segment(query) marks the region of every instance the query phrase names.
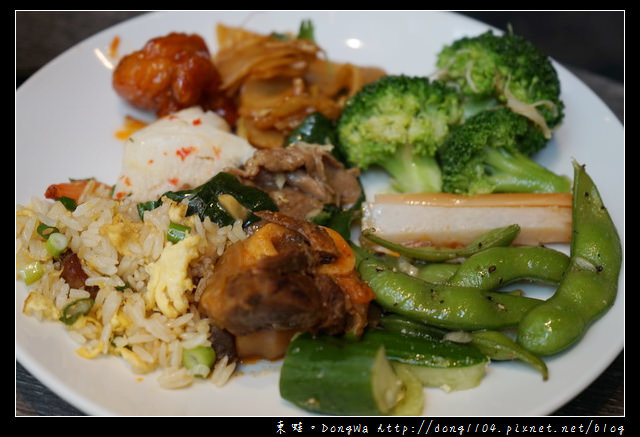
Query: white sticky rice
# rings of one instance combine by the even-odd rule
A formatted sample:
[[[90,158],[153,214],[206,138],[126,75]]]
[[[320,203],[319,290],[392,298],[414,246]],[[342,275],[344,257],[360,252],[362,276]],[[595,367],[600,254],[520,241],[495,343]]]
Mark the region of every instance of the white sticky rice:
[[[189,305],[177,314],[168,316],[146,295],[150,276],[148,266],[158,261],[164,250],[172,245],[166,237],[170,222],[179,222],[189,226],[191,235],[198,235],[197,254],[190,263],[186,273],[190,280],[213,266],[216,258],[221,255],[228,245],[246,237],[239,220],[233,226],[220,227],[208,219],[202,221],[196,214],[185,218],[186,205],[179,205],[165,198],[163,204],[155,210],[146,212],[142,222],[133,202],[116,200],[100,196],[87,198],[71,213],[59,202],[35,198],[26,206],[18,206],[16,213],[16,267],[18,271],[28,263],[38,260],[44,269],[44,275],[30,286],[23,308],[24,315],[58,323],[66,304],[91,296],[87,290],[71,288],[61,276],[59,263],[46,251],[44,238],[35,231],[40,223],[55,227],[69,239],[69,248],[77,254],[88,277],[85,285],[99,287],[91,312],[67,326],[68,334],[78,343],[77,354],[88,359],[106,355],[117,356],[127,361],[134,372],[144,374],[157,373],[160,386],[170,389],[185,387],[197,380],[182,364],[182,350],[202,345],[210,346],[210,324],[196,309],[202,286],[184,290],[182,296]],[[235,364],[221,359],[206,379],[219,386],[223,385],[234,371]],[[104,230],[115,223],[120,223],[120,241]]]

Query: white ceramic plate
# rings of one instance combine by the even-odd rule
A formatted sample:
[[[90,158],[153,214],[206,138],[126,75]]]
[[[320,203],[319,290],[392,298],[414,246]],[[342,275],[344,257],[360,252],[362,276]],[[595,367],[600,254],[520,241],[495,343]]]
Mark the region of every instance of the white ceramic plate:
[[[114,183],[119,172],[122,144],[114,137],[126,114],[140,116],[118,98],[110,86],[113,60],[108,57],[108,48],[114,37],[121,37],[120,55],[140,48],[148,39],[175,31],[195,32],[205,38],[212,52],[216,50],[215,26],[218,22],[246,27],[259,32],[296,30],[302,18],[313,18],[317,39],[333,60],[385,67],[389,73],[432,74],[437,50],[459,37],[481,33],[489,27],[454,14],[421,12],[397,13],[305,12],[176,12],[145,15],[101,32],[64,53],[21,85],[16,96],[16,203],[24,204],[33,196],[42,196],[49,184],[73,178],[94,177],[104,182]],[[153,374],[140,379],[117,357],[87,361],[74,353],[76,346],[59,324],[39,322],[20,313],[27,289],[16,281],[16,358],[45,385],[76,407],[90,415],[142,415],[295,416],[307,414],[281,399],[278,392],[278,362],[245,367],[243,375],[232,379],[224,389],[201,383],[185,390],[167,391],[160,389]],[[517,363],[493,363],[483,383],[476,389],[448,394],[438,390],[426,390],[426,416],[513,416],[550,414],[579,393],[601,374],[623,348],[624,320],[624,267],[617,301],[610,311],[593,325],[581,342],[569,351],[547,360],[551,378],[545,383],[535,371]],[[567,117],[552,142],[537,159],[556,172],[572,175],[571,158],[585,164],[599,187],[624,242],[624,154],[623,127],[609,109],[583,84],[562,67],[558,65]],[[548,292],[531,288],[533,294]],[[369,192],[373,189],[373,181],[368,181]]]

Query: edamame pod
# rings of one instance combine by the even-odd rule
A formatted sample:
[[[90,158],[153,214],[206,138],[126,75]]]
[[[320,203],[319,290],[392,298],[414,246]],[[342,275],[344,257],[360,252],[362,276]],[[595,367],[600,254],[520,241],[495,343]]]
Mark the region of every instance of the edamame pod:
[[[446,329],[437,327],[412,320],[397,314],[389,313],[381,315],[380,324],[386,330],[400,333],[407,336],[421,337],[419,338],[429,337],[441,339],[450,331]]]
[[[622,259],[622,249],[619,235],[594,183],[583,167],[574,161],[573,218],[573,232],[570,247],[570,260],[568,268],[554,295],[544,303],[534,308],[524,317],[519,326],[517,340],[523,347],[538,355],[550,355],[558,353],[573,345],[584,333],[590,324],[612,306],[616,298]]]
[[[460,264],[443,262],[437,262],[435,263],[428,263],[422,266],[416,266],[416,274],[414,275],[430,283],[447,283],[457,271]]]
[[[525,313],[541,303],[539,299],[481,290],[469,287],[459,287],[428,283],[420,279],[401,272],[394,271],[381,260],[373,256],[364,259],[357,265],[361,276],[373,290],[378,304],[389,311],[442,328],[467,330],[490,329],[498,329],[517,325]]]
[[[569,263],[569,257],[562,252],[549,248],[537,246],[520,246],[518,247],[494,247],[481,251],[462,262],[447,283],[451,285],[474,287],[485,290],[494,290],[513,281],[525,280],[544,283],[559,283]]]
[[[403,318],[400,316],[391,314],[382,317],[381,324],[386,330],[400,333],[405,336],[424,338],[446,339],[471,344],[493,361],[518,360],[533,367],[541,374],[544,380],[548,379],[548,368],[542,360],[519,345],[502,331],[486,330],[468,332],[458,331],[451,331],[435,327]]]
[[[545,363],[538,357],[519,345],[503,332],[486,330],[488,331],[475,331],[471,333],[471,340],[469,342],[494,361],[519,360],[531,366],[540,372],[544,381],[548,379],[548,369]]]
[[[481,235],[466,246],[458,248],[440,247],[433,246],[417,247],[408,247],[401,244],[391,242],[376,235],[370,230],[363,230],[361,235],[365,238],[400,255],[419,260],[435,262],[450,260],[462,257],[468,257],[479,251],[490,247],[501,246],[508,246],[513,242],[520,232],[520,227],[516,224],[498,228],[496,228]]]

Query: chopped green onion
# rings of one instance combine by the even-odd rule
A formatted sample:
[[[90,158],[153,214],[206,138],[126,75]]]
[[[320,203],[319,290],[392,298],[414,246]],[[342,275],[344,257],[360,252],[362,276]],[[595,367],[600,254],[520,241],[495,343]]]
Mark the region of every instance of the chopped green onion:
[[[168,229],[167,234],[167,239],[173,243],[176,243],[180,241],[185,238],[186,234],[190,231],[190,227],[177,223],[171,222]]]
[[[44,269],[42,265],[39,261],[35,261],[25,265],[19,270],[19,274],[28,286],[29,285],[37,281],[42,277],[44,273]]]
[[[53,226],[46,225],[45,223],[40,223],[37,228],[36,230],[39,235],[45,239],[48,239],[51,234],[54,233],[59,232],[58,228],[57,228]]]
[[[64,307],[60,321],[68,325],[73,325],[80,316],[88,314],[92,307],[94,302],[94,300],[90,298],[84,298],[73,301]]]
[[[115,286],[116,291],[123,291],[132,287],[127,283],[123,284],[125,285],[119,286]]]
[[[77,202],[73,199],[65,196],[55,199],[60,202],[64,205],[66,209],[73,212],[77,207]]]
[[[69,240],[64,234],[58,232],[54,232],[48,236],[46,244],[46,248],[47,252],[53,256],[58,256],[67,248]]]
[[[209,373],[216,359],[216,353],[212,347],[204,346],[196,346],[198,347],[187,349],[183,349],[182,354],[182,362],[184,367],[193,375],[199,377],[206,377]]]

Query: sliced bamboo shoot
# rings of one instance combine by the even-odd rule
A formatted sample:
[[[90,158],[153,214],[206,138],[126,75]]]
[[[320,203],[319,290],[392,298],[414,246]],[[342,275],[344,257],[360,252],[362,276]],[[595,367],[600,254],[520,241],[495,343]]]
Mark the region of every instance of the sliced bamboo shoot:
[[[467,244],[483,233],[495,228],[516,224],[522,228],[513,245],[533,245],[563,243],[569,243],[571,238],[572,222],[571,214],[572,200],[570,193],[501,193],[470,196],[455,195],[446,193],[422,193],[420,194],[377,194],[373,202],[366,202],[363,207],[362,229],[373,229],[379,237],[409,246],[433,245],[453,247]]]

